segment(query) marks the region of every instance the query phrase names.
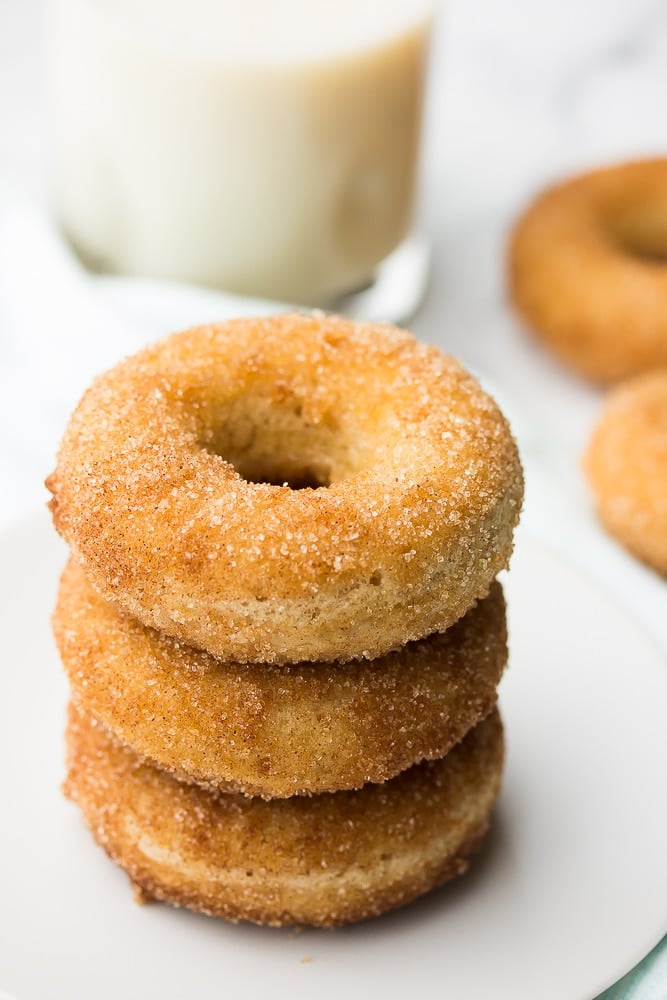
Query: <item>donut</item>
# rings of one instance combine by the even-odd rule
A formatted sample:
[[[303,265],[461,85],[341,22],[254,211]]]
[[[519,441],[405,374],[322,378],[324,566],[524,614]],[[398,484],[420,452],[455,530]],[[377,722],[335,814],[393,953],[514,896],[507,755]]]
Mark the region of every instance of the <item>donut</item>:
[[[499,790],[503,753],[502,727],[497,712],[481,723],[443,760],[419,764],[383,785],[367,785],[361,790],[269,801],[230,794],[216,794],[179,781],[149,765],[112,740],[104,729],[71,707],[67,734],[68,766],[65,792],[79,807],[95,839],[128,874],[145,898],[153,898],[234,921],[245,920],[271,925],[304,924],[327,926],[362,920],[400,906],[463,871],[487,829],[491,809]]]
[[[646,373],[616,387],[608,394],[598,423],[593,432],[584,460],[585,471],[596,503],[598,516],[608,531],[635,555],[667,576],[667,367],[661,371]]]
[[[594,170],[548,189],[532,203],[516,224],[509,249],[510,295],[529,329],[575,372],[596,382],[607,383],[667,365],[667,159],[651,159]]]
[[[324,315],[287,314],[200,327],[175,335],[133,356],[98,379],[83,397],[64,435],[55,472],[48,478],[54,522],[97,592],[143,623],[228,661],[277,663],[373,658],[452,625],[487,591],[498,572],[508,563],[524,485],[515,442],[498,407],[457,362],[393,326],[356,324]]]
[[[366,782],[383,782],[423,759],[442,758],[470,729],[491,712],[497,700],[496,688],[507,660],[505,612],[501,584],[493,584],[489,595],[448,631],[411,644],[378,660],[329,665],[314,662],[295,665],[248,664],[241,667],[183,645],[127,617],[96,594],[77,565],[71,562],[63,576],[53,619],[56,641],[71,686],[73,700],[140,756],[186,781],[196,781],[212,789],[231,790],[269,798],[361,787]]]

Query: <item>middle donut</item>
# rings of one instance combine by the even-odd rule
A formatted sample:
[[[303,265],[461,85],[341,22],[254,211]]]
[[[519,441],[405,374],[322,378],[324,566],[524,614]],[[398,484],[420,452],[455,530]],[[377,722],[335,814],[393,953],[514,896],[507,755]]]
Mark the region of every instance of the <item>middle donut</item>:
[[[63,574],[53,621],[56,641],[72,687],[73,700],[137,754],[179,778],[214,789],[272,798],[359,788],[367,782],[384,782],[421,760],[441,758],[495,707],[497,686],[507,660],[505,605],[501,585],[494,582],[489,595],[446,632],[418,641],[376,660],[328,664],[316,662],[284,666],[228,663],[167,637],[124,614],[98,596],[73,560]]]

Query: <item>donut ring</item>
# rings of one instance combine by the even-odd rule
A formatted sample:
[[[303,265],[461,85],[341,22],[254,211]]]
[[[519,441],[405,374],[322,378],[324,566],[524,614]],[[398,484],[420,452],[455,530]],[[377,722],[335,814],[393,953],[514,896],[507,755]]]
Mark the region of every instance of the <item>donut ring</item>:
[[[489,590],[492,581],[508,561],[524,488],[515,442],[498,408],[458,363],[391,326],[358,325],[332,317],[291,314],[197,328],[171,337],[133,357],[98,379],[81,401],[64,436],[55,473],[48,480],[55,524],[98,593],[144,623],[229,661],[289,662],[377,657],[412,640],[449,627]]]
[[[441,758],[493,709],[497,697],[496,688],[507,660],[505,612],[501,586],[494,584],[488,597],[445,633],[414,643],[375,662],[359,661],[331,667],[318,663],[284,666],[247,664],[242,669],[180,644],[123,615],[96,594],[73,562],[63,575],[53,621],[57,645],[71,685],[73,700],[139,756],[187,781],[196,781],[208,787],[270,798],[362,787],[365,782],[383,782],[423,759]]]
[[[654,159],[595,170],[548,189],[537,198],[518,221],[511,242],[509,257],[511,296],[529,328],[566,364],[580,374],[597,382],[610,382],[667,364],[667,159]]]
[[[67,735],[68,769],[65,791],[79,806],[96,840],[146,896],[232,920],[247,920],[271,925],[304,924],[327,926],[366,919],[404,904],[466,869],[468,855],[477,848],[488,826],[488,817],[499,790],[503,752],[502,728],[497,712],[478,726],[444,760],[417,765],[384,785],[368,785],[361,790],[268,802],[229,794],[216,795],[196,786],[183,784],[138,759],[72,708]]]
[[[667,369],[640,376],[615,388],[608,394],[601,416],[590,441],[584,461],[586,474],[597,504],[597,513],[607,530],[634,554],[663,574],[667,575]]]

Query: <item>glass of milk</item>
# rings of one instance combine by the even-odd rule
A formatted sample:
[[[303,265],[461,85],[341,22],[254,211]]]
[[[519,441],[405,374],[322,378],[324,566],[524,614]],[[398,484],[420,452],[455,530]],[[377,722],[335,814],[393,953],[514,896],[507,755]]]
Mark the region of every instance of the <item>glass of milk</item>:
[[[372,281],[379,264],[406,238],[412,219],[426,63],[435,0],[51,0],[50,88],[55,211],[66,234],[87,264],[102,271],[172,279],[308,305],[328,305]]]

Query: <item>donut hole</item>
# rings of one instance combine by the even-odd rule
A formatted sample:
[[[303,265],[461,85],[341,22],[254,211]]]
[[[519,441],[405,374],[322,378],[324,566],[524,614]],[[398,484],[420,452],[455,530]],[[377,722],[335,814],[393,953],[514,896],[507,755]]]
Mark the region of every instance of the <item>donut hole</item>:
[[[328,410],[314,418],[308,416],[308,409],[300,399],[278,399],[271,397],[246,395],[231,402],[223,412],[217,412],[212,426],[206,430],[201,443],[210,452],[230,463],[246,482],[286,486],[294,490],[326,488],[346,478],[362,467],[361,458],[350,443],[353,437],[344,431],[338,418]]]
[[[612,220],[611,227],[615,240],[626,254],[645,262],[659,264],[667,263],[667,202],[663,204],[637,205],[620,213]]]
[[[312,470],[305,469],[288,473],[284,470],[268,469],[261,467],[240,468],[234,463],[237,470],[244,480],[251,483],[259,483],[287,487],[293,490],[326,488],[332,484],[328,481],[318,477],[317,473]]]

